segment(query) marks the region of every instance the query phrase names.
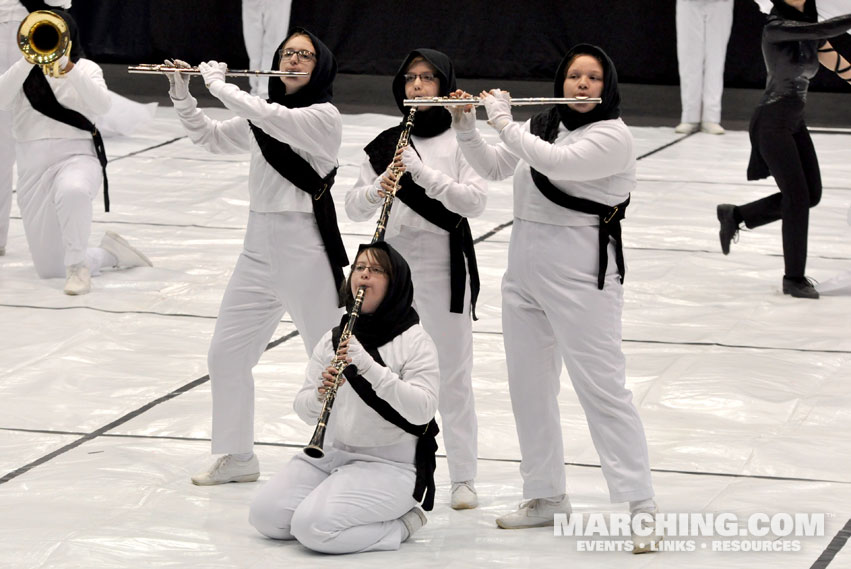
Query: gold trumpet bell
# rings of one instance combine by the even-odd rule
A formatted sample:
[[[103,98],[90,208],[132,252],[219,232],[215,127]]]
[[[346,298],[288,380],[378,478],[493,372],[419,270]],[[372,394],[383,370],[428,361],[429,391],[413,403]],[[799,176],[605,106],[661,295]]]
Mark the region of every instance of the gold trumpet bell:
[[[67,24],[63,18],[51,11],[40,10],[30,13],[21,23],[18,30],[18,45],[26,60],[33,64],[41,66],[45,74],[54,77],[58,77],[63,73],[59,68],[58,60],[65,54],[70,52],[71,46],[70,32]]]

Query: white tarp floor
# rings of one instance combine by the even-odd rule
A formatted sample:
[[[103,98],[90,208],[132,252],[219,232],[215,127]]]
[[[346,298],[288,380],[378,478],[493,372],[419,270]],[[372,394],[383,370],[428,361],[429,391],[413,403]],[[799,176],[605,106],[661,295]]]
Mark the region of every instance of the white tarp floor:
[[[627,553],[579,551],[583,538],[555,536],[552,528],[511,531],[497,529],[493,519],[521,502],[518,445],[508,396],[501,333],[499,282],[505,265],[512,218],[510,181],[491,184],[487,213],[472,222],[482,281],[475,335],[474,381],[479,419],[479,509],[455,512],[448,507],[448,474],[444,457],[438,458],[438,500],[426,526],[398,551],[331,557],[312,553],[296,543],[263,539],[247,522],[247,507],[260,486],[308,441],[314,426],[301,423],[290,408],[307,360],[300,340],[286,316],[256,371],[256,437],[262,472],[261,483],[196,488],[188,478],[209,463],[210,391],[206,377],[206,354],[219,302],[240,249],[247,215],[247,156],[215,156],[190,144],[170,107],[162,108],[132,136],[107,139],[113,213],[105,214],[96,200],[93,246],[107,228],[118,232],[149,255],[155,267],[103,273],[85,297],[64,296],[62,279],[39,280],[33,270],[16,205],[6,254],[0,265],[0,568],[202,567],[207,568],[422,566],[461,567],[623,567],[628,568],[851,567],[851,546],[842,547],[842,529],[851,517],[851,295],[824,296],[818,301],[794,299],[781,293],[782,260],[780,223],[744,233],[727,258],[720,253],[715,205],[722,202],[742,203],[775,191],[772,180],[745,182],[749,146],[746,132],[681,137],[668,128],[634,128],[639,157],[639,180],[624,226],[628,271],[625,285],[624,342],[630,387],[646,428],[658,505],[661,512],[716,514],[826,514],[823,535],[798,538],[798,552],[712,552],[713,536],[696,540],[696,552]],[[822,282],[851,270],[851,230],[847,220],[851,191],[851,134],[814,134],[825,187],[822,203],[811,211],[808,274]],[[626,504],[611,504],[583,414],[565,372],[560,396],[570,498],[577,513],[624,512]],[[379,115],[347,115],[335,193],[341,228],[349,252],[372,235],[375,223],[351,223],[344,214],[343,195],[356,178],[364,144],[398,118]]]

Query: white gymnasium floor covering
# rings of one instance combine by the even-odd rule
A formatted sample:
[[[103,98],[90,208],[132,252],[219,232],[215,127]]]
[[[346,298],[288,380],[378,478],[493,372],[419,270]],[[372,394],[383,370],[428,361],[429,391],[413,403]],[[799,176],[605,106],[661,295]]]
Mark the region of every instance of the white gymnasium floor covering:
[[[438,458],[436,506],[426,526],[398,551],[331,557],[312,553],[296,543],[265,540],[247,522],[247,506],[261,485],[307,442],[314,428],[296,418],[290,402],[302,379],[306,356],[291,321],[284,317],[256,371],[256,443],[262,471],[261,483],[196,488],[188,477],[209,463],[210,394],[205,357],[220,299],[240,249],[247,215],[247,155],[215,156],[191,144],[168,106],[133,136],[107,139],[113,213],[103,214],[101,200],[96,200],[92,245],[110,228],[150,255],[155,267],[103,273],[85,297],[64,296],[62,279],[38,280],[30,260],[16,205],[7,252],[0,265],[0,568],[133,567],[254,568],[277,567],[486,567],[622,567],[626,568],[851,567],[851,546],[843,547],[851,517],[851,296],[825,296],[817,301],[793,299],[781,293],[782,257],[779,224],[743,233],[727,258],[719,251],[715,204],[740,203],[774,192],[773,180],[749,183],[744,176],[749,150],[747,134],[677,136],[670,128],[633,128],[639,154],[639,182],[624,223],[627,263],[623,346],[628,362],[628,381],[646,428],[659,509],[666,513],[735,514],[741,521],[755,514],[826,514],[823,535],[807,537],[697,537],[694,552],[629,553],[580,551],[582,540],[607,539],[555,536],[552,528],[511,531],[497,529],[493,519],[520,503],[519,451],[507,389],[501,332],[499,283],[505,265],[512,218],[510,181],[491,184],[487,212],[472,222],[482,280],[475,334],[474,380],[480,426],[479,509],[455,512],[448,507],[448,474],[444,456]],[[822,203],[811,212],[808,274],[821,282],[851,269],[851,231],[847,219],[851,194],[851,133],[814,133],[825,187]],[[625,512],[626,504],[611,504],[583,414],[565,373],[560,397],[567,463],[568,491],[576,513]],[[380,115],[347,115],[334,198],[348,251],[371,236],[375,223],[354,223],[345,218],[343,195],[356,179],[363,145],[398,118]],[[798,552],[712,552],[712,541],[761,541],[797,539]]]

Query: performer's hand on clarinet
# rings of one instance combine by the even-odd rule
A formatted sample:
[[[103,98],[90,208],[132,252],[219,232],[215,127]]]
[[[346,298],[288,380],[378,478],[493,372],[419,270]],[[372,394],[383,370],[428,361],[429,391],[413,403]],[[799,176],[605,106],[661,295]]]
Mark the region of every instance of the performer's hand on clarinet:
[[[401,160],[402,166],[411,175],[415,182],[423,171],[424,165],[419,155],[411,147],[406,146],[397,154]]]
[[[318,397],[320,401],[324,400],[326,391],[334,385],[334,379],[336,372],[335,366],[329,365],[322,374],[323,381],[321,386],[318,389]],[[345,376],[341,374],[339,380],[339,386],[342,386],[346,382]]]
[[[382,176],[380,182],[379,194],[382,199],[395,191],[395,181],[405,173],[405,167],[401,160],[401,152],[398,152],[394,157],[394,162],[390,165]]]
[[[189,90],[188,86],[192,75],[176,72],[174,73],[165,73],[170,85],[169,92],[170,97],[174,100],[182,100],[189,96]],[[179,59],[165,59],[164,64],[169,67],[182,68],[192,68],[188,63]]]

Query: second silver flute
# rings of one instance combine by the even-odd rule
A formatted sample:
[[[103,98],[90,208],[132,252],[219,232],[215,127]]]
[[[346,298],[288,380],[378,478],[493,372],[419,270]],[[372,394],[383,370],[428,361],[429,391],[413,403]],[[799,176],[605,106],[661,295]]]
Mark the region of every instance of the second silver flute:
[[[189,75],[201,75],[197,67],[184,68],[158,64],[140,64],[140,65],[128,67],[128,72],[138,74],[150,74],[183,73]],[[279,76],[283,77],[294,76],[307,76],[308,72],[301,72],[262,70],[228,69],[225,74],[228,76]]]
[[[475,97],[463,99],[459,98],[437,97],[424,97],[426,98],[406,99],[402,102],[406,107],[423,106],[450,106],[467,105],[480,106],[484,104],[481,98]],[[567,98],[545,98],[542,97],[538,98],[511,98],[509,103],[513,106],[547,105],[558,104],[585,103],[602,103],[602,98],[581,97]]]

